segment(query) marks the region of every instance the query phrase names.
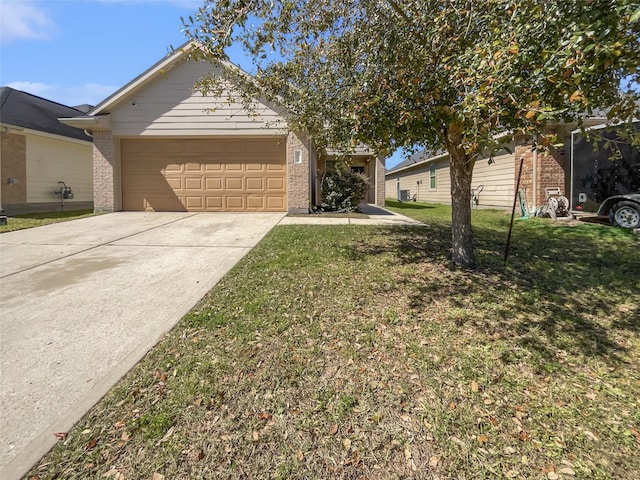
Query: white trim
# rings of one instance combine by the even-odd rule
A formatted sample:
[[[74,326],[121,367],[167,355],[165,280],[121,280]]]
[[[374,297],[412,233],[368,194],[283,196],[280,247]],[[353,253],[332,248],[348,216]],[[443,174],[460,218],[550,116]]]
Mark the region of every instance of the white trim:
[[[99,129],[106,130],[110,129],[110,115],[100,115],[98,116],[65,117],[56,118],[59,122],[72,127],[84,130],[90,130]]]

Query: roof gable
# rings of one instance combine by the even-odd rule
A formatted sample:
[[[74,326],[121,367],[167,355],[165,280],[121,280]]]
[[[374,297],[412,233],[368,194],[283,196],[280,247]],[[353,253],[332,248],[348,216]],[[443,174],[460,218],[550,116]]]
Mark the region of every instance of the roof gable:
[[[65,125],[56,120],[60,117],[71,117],[83,114],[80,110],[51,101],[31,94],[8,87],[0,87],[0,122],[6,124],[76,139],[87,141],[92,140],[80,129]]]

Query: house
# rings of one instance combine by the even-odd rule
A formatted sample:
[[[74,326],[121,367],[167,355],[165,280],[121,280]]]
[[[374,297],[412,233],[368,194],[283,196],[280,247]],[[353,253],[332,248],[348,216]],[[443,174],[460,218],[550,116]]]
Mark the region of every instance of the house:
[[[59,119],[66,124],[92,132],[93,138],[94,198],[95,211],[253,211],[308,212],[311,205],[320,203],[319,181],[320,173],[333,156],[319,152],[304,133],[287,131],[284,120],[285,110],[281,107],[259,99],[255,111],[248,112],[228,91],[219,96],[204,96],[193,87],[203,75],[221,73],[209,61],[191,59],[195,44],[187,43],[151,67],[84,115]],[[372,185],[368,200],[379,205],[384,204],[384,157],[363,151],[353,157],[353,164],[369,175]]]
[[[83,131],[60,123],[57,117],[79,115],[81,111],[37,96],[8,87],[0,87],[0,194],[2,207],[8,215],[60,210],[61,206],[66,210],[93,209],[92,154],[92,140]],[[59,181],[71,188],[74,198],[61,198],[60,191],[63,186]]]
[[[549,133],[555,133],[559,141],[553,148],[547,151],[532,148],[534,138],[519,135],[508,137],[503,150],[478,158],[474,166],[472,181],[472,198],[474,207],[489,208],[512,208],[521,158],[523,163],[519,190],[522,194],[522,199],[528,211],[533,211],[546,203],[548,192],[552,189],[559,189],[566,196],[570,196],[571,182],[570,152],[571,148],[571,131],[576,125],[561,124],[549,126]],[[431,153],[427,150],[417,153],[386,172],[386,192],[395,192],[398,199],[414,200],[424,202],[451,204],[451,198],[449,157],[447,153]],[[584,121],[587,126],[601,124],[606,121],[606,117],[593,117]]]

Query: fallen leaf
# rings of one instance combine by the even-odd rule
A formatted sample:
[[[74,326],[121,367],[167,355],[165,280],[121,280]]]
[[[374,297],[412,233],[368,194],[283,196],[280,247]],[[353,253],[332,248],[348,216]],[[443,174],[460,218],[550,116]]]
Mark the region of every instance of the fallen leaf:
[[[349,450],[351,447],[351,443],[350,439],[347,438],[343,439],[343,443],[342,441],[345,450]]]
[[[486,443],[488,440],[488,436],[486,434],[482,434],[478,436],[478,442],[481,443]]]
[[[299,461],[303,461],[304,459],[304,451],[303,453],[300,449],[297,453],[297,457]]]
[[[252,439],[254,442],[258,442],[259,440],[259,432],[257,431],[253,431],[252,434]]]
[[[165,478],[165,476],[159,473],[155,472],[153,475],[152,480],[164,480]]]
[[[97,439],[93,439],[89,441],[85,448],[87,451],[91,450],[96,447],[97,443]]]
[[[404,449],[404,455],[406,460],[410,460],[412,458],[412,454],[410,449],[408,445],[406,445]]]
[[[575,476],[575,472],[572,468],[568,467],[564,467],[559,470],[559,472],[565,475],[574,476]]]
[[[119,429],[124,428],[126,426],[125,422],[121,421],[119,421],[114,424],[114,428]]]
[[[599,439],[591,432],[587,430],[584,430],[583,434],[589,438],[594,441],[598,441]]]
[[[494,427],[498,425],[498,422],[496,418],[492,416],[488,416],[488,418],[490,422]]]
[[[455,410],[456,406],[457,405],[453,402],[450,402],[449,406],[449,410]]]
[[[63,440],[67,438],[68,434],[68,432],[58,432],[53,435],[59,440]]]
[[[127,431],[123,431],[121,436],[121,440],[125,442],[126,442],[130,439],[130,435]]]
[[[557,480],[559,479],[559,475],[557,473],[553,472],[549,472],[547,475],[547,478],[550,480]]]
[[[479,388],[479,386],[477,382],[473,381],[471,383],[471,390],[474,392],[478,392]]]
[[[338,426],[336,423],[329,428],[329,432],[332,436],[333,435],[337,434],[338,430]]]
[[[439,458],[436,456],[432,456],[429,461],[429,466],[433,467],[437,466],[439,462]]]

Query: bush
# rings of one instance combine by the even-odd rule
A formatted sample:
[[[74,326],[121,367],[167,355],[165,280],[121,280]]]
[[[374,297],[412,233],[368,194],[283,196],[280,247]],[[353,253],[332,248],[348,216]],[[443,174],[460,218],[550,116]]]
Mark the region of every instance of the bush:
[[[337,170],[325,173],[323,177],[321,187],[323,200],[321,204],[321,209],[331,211],[352,212],[357,210],[360,203],[365,197],[369,183],[369,179],[365,174],[348,171]]]

